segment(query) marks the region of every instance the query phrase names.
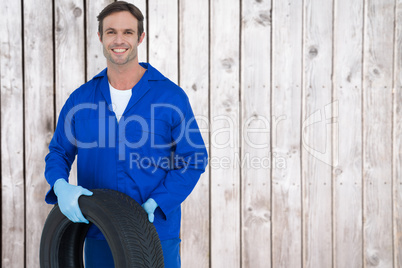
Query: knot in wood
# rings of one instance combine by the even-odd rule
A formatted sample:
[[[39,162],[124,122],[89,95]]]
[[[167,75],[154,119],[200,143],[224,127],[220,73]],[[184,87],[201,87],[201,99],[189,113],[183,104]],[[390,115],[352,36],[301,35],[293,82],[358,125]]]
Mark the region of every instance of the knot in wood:
[[[226,112],[231,112],[232,110],[231,105],[232,107],[232,103],[231,100],[228,99],[228,100],[223,101],[222,104],[225,109]]]
[[[369,265],[374,267],[379,265],[380,261],[379,257],[375,254],[368,256],[367,259],[367,264],[369,264]]]
[[[310,47],[309,52],[310,57],[316,57],[318,55],[318,51],[316,47]]]
[[[232,72],[232,67],[234,64],[234,60],[231,58],[226,58],[222,60],[221,63],[226,72]]]
[[[74,7],[73,13],[75,17],[80,17],[82,14],[82,9],[78,7],[76,7],[75,9]]]
[[[257,23],[265,27],[271,25],[271,12],[269,11],[264,11],[266,12],[261,12],[257,18],[255,20]]]
[[[343,173],[342,169],[338,168],[336,169],[335,170],[335,174],[338,175],[342,174]]]

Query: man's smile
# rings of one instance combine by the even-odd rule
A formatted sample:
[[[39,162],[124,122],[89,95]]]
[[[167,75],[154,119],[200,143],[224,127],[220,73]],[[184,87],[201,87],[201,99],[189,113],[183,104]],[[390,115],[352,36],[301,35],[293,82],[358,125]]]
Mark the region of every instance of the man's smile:
[[[128,49],[126,48],[116,48],[112,49],[113,52],[118,54],[122,54],[126,52]]]

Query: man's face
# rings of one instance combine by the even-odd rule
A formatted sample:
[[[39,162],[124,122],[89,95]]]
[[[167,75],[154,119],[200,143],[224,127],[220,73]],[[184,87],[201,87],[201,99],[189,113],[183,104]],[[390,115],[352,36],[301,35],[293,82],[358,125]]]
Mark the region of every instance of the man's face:
[[[138,38],[138,21],[130,12],[126,11],[113,13],[103,19],[103,35],[101,40],[100,33],[98,35],[103,46],[103,52],[108,61],[109,62],[118,65],[123,65],[128,63],[137,58],[137,48],[144,38],[144,32],[141,36],[139,41]]]

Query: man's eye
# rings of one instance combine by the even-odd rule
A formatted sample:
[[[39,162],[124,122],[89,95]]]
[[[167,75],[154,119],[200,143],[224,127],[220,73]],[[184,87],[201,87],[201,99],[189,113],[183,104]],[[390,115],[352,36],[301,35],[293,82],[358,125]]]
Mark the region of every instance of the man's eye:
[[[105,33],[109,34],[113,34],[115,32],[111,31],[109,31]]]
[[[134,33],[129,31],[125,33],[128,34],[130,35]]]

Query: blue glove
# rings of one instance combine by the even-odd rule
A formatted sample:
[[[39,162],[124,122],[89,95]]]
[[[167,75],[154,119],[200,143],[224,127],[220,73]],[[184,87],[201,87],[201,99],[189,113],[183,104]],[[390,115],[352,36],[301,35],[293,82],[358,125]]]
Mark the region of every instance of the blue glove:
[[[158,205],[154,199],[150,198],[146,201],[146,202],[142,204],[142,206],[147,213],[148,215],[149,222],[151,222],[151,224],[154,220],[154,212]]]
[[[89,223],[87,219],[83,215],[79,207],[78,198],[82,195],[90,196],[94,193],[80,186],[71,185],[63,179],[58,179],[55,183],[53,187],[55,193],[57,197],[59,207],[62,213],[69,219],[73,222],[78,223],[78,222],[85,223]]]

